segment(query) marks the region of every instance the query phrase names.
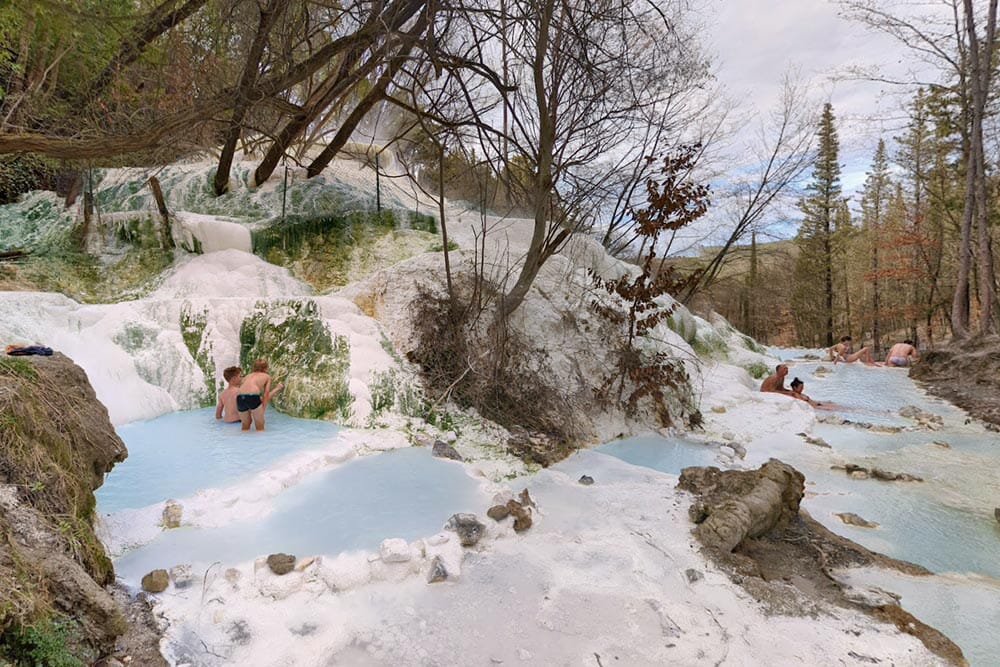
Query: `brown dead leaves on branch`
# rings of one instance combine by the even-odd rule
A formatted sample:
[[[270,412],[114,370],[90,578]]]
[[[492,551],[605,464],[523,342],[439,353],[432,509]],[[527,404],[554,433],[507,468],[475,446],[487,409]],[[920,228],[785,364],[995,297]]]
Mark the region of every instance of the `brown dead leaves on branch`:
[[[616,362],[604,380],[598,394],[618,404],[627,414],[636,414],[644,400],[649,400],[661,425],[668,426],[676,422],[678,408],[687,413],[689,424],[698,425],[698,413],[690,403],[688,376],[680,359],[663,351],[652,351],[641,340],[677,308],[676,301],[664,306],[658,299],[663,296],[677,293],[699,278],[697,272],[682,277],[671,267],[654,267],[662,234],[685,227],[706,213],[709,205],[709,187],[690,180],[700,145],[683,146],[673,154],[665,156],[657,176],[647,180],[647,206],[633,212],[640,241],[638,263],[641,270],[637,275],[628,274],[616,279],[605,279],[592,273],[596,287],[619,298],[611,302],[595,301],[592,305],[593,310],[608,320],[617,331]]]

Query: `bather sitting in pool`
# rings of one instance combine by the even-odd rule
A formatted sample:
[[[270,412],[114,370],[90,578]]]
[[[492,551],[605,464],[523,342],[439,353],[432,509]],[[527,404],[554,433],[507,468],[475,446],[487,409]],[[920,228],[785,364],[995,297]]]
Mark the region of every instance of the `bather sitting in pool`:
[[[823,403],[813,400],[802,392],[804,384],[799,378],[795,377],[791,382],[790,386],[791,388],[790,396],[806,402],[815,407],[819,407],[823,406]]]
[[[841,337],[840,342],[836,344],[829,349],[830,358],[835,366],[839,361],[848,363],[860,360],[866,364],[872,366],[877,365],[871,357],[869,348],[863,347],[857,352],[853,352],[852,342],[852,338],[849,334]]]
[[[244,378],[236,398],[237,409],[242,423],[241,430],[248,431],[252,422],[258,432],[265,430],[265,411],[267,404],[273,396],[281,391],[284,385],[280,382],[272,390],[271,383],[271,378],[268,372],[268,362],[263,359],[258,359],[253,362],[252,372]]]
[[[784,379],[788,372],[788,366],[784,364],[779,364],[776,368],[775,373],[764,379],[760,387],[760,391],[765,393],[770,392],[791,395],[791,393],[784,385]]]

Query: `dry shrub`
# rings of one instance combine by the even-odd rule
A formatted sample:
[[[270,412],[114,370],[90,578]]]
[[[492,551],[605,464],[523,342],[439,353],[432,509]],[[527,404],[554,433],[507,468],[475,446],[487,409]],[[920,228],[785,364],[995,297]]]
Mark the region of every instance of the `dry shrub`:
[[[488,306],[465,306],[480,299],[473,298],[472,280],[456,277],[454,301],[418,287],[419,298],[413,302],[410,314],[419,345],[407,357],[420,368],[422,379],[432,401],[430,412],[440,403],[450,398],[463,408],[473,408],[484,417],[509,429],[515,426],[546,434],[556,450],[570,451],[573,442],[580,437],[572,396],[567,396],[554,384],[555,377],[548,361],[548,353],[510,325],[509,320],[496,318],[496,310]]]

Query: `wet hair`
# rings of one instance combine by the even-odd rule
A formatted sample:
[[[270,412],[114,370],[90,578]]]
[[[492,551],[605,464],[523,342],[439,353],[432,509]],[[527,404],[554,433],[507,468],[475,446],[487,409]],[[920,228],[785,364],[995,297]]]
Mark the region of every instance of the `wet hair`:
[[[802,386],[803,382],[797,377],[796,377],[791,381],[790,385],[793,389],[798,386]]]
[[[907,339],[903,341],[904,343],[905,344],[910,345],[912,346],[914,344],[912,340],[908,339]]]
[[[840,338],[840,342],[844,342],[851,341],[852,337],[849,335],[845,335]]]
[[[253,363],[252,368],[253,372],[267,372],[268,368],[268,362],[262,358],[257,358]]]
[[[785,368],[787,371],[788,366],[785,364],[780,364],[776,366],[776,372],[780,371],[780,369]]]
[[[242,373],[241,369],[237,366],[231,366],[224,369],[223,374],[224,379],[228,382]]]

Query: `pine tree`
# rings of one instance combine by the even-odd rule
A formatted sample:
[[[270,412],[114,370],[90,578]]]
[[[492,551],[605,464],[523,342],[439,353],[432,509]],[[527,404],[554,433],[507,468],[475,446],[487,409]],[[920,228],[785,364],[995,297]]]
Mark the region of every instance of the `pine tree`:
[[[889,164],[884,140],[880,139],[873,158],[871,169],[867,175],[861,194],[862,231],[868,247],[869,269],[864,276],[865,282],[871,285],[870,311],[868,320],[871,324],[876,357],[880,354],[882,329],[880,297],[883,284],[879,283],[885,263],[880,261],[880,248],[885,242],[886,221],[888,201],[891,196],[893,187],[889,171]]]
[[[807,195],[798,204],[804,215],[796,240],[800,253],[796,262],[793,301],[796,309],[804,307],[809,311],[806,319],[801,320],[803,326],[813,330],[813,335],[818,328],[827,346],[833,346],[834,337],[833,235],[838,207],[842,205],[842,191],[840,182],[839,145],[832,105],[825,103],[817,134],[819,144]],[[799,330],[800,341],[813,336],[802,336],[806,332]],[[819,304],[809,305],[819,296]]]

